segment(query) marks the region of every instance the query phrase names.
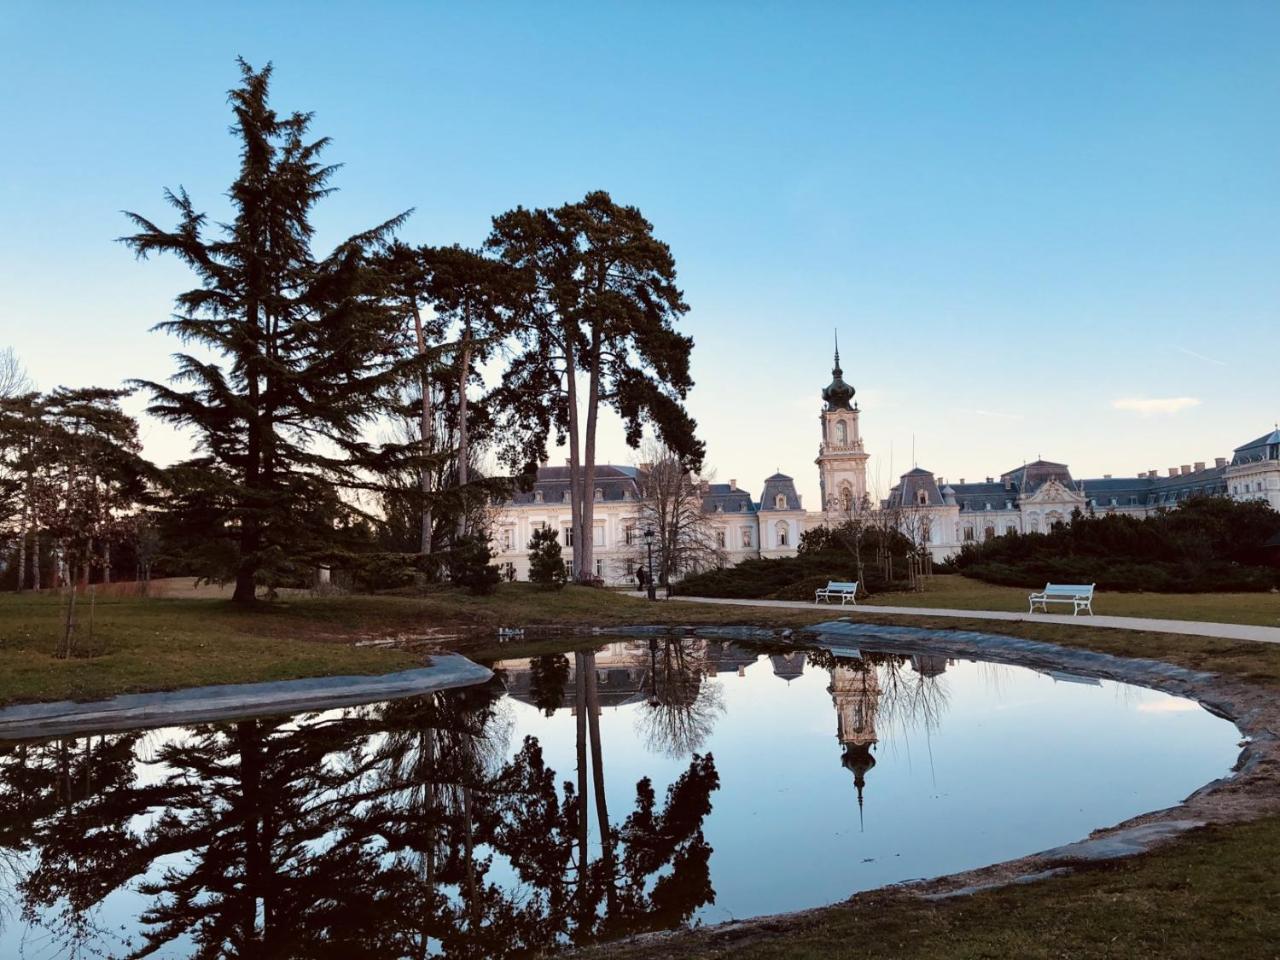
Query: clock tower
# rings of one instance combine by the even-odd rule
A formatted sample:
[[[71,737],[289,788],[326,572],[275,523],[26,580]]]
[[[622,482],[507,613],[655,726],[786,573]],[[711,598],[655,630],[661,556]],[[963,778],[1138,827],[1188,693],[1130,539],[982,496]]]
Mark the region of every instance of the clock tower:
[[[869,455],[865,452],[859,430],[859,408],[853,400],[855,388],[843,380],[837,341],[835,348],[832,382],[822,390],[823,408],[820,416],[821,440],[818,456],[815,462],[819,468],[822,509],[829,519],[838,522],[840,518],[862,508],[866,498],[866,465]]]

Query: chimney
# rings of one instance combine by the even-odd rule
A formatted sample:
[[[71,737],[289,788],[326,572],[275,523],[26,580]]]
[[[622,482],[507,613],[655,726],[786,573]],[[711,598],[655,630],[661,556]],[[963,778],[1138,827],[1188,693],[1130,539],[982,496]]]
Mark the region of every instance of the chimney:
[[[989,484],[994,482],[992,477],[988,476],[985,482]]]
[[[964,478],[960,478],[959,480],[959,484],[963,485],[965,484],[965,480]]]
[[[1227,464],[1226,458],[1220,457],[1215,458],[1215,466],[1218,468],[1224,468]]]
[[[1158,470],[1152,469],[1149,473],[1149,477],[1152,479],[1156,479],[1158,476]]]
[[[1182,475],[1187,475],[1191,473],[1191,465],[1181,465],[1180,471]]]
[[[1103,474],[1103,479],[1112,479],[1112,474]]]
[[[1178,476],[1179,472],[1178,467],[1168,467],[1168,477],[1174,477]]]
[[[738,488],[736,479],[730,479],[729,484],[730,490],[737,492]]]
[[[1204,471],[1206,467],[1205,462],[1201,461],[1194,464],[1194,471],[1198,473]]]

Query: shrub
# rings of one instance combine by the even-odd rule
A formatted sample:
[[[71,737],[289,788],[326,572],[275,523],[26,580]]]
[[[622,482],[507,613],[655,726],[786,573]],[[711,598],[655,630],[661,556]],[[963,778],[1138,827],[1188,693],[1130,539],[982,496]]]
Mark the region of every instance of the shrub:
[[[530,581],[549,589],[559,590],[565,586],[566,576],[557,532],[550,528],[541,528],[535,531],[529,542]]]
[[[457,539],[448,558],[450,578],[455,585],[465,588],[473,595],[487,595],[494,591],[501,579],[501,574],[497,566],[489,563],[493,556],[486,537],[469,535]]]

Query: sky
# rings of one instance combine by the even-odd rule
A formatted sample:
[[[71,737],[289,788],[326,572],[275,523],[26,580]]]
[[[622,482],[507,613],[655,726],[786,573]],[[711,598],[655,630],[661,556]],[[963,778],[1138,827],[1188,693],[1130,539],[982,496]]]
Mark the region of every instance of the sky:
[[[794,477],[808,507],[816,509],[819,391],[830,379],[832,336],[838,329],[845,377],[856,387],[873,491],[916,463],[952,480],[993,476],[1039,456],[1068,463],[1077,477],[1128,474],[1214,458],[1270,430],[1279,416],[1280,212],[1280,4],[1272,2],[672,3],[335,3],[103,4],[0,1],[0,346],[13,346],[40,387],[166,378],[179,343],[151,330],[193,278],[173,260],[139,262],[119,243],[128,209],[170,222],[161,190],[182,185],[213,218],[227,213],[225,191],[237,167],[225,92],[237,82],[236,56],[273,65],[276,108],[315,111],[314,132],[334,139],[326,158],[344,165],[316,217],[320,248],[411,207],[407,242],[481,244],[493,216],[516,206],[555,206],[600,188],[641,209],[673,251],[689,312],[680,326],[695,339],[690,407],[707,444],[709,469],[757,493],[776,468]],[[162,423],[143,423],[147,454],[164,463],[187,454],[187,441]],[[599,459],[635,463],[615,422],[604,425]]]

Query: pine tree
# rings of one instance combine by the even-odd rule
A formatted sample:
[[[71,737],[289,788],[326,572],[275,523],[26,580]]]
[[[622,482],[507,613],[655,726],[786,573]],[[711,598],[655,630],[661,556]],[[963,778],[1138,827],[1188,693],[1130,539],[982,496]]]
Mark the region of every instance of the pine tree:
[[[552,210],[515,210],[496,218],[487,246],[514,269],[513,300],[521,322],[514,331],[521,349],[511,363],[500,398],[512,451],[544,453],[549,430],[568,441],[575,573],[582,581],[594,577],[592,558],[596,439],[600,407],[613,408],[624,422],[627,443],[638,447],[646,424],[694,471],[700,467],[704,449],[683,403],[692,382],[688,363],[693,341],[673,328],[688,309],[675,282],[675,261],[668,246],[654,236],[652,226],[635,207],[616,204],[606,192],[596,190],[580,201]]]
[[[168,231],[136,213],[127,214],[139,232],[121,239],[141,258],[167,252],[191,266],[201,285],[178,296],[175,317],[156,326],[218,359],[182,353],[170,385],[140,381],[154,396],[149,412],[197,434],[201,456],[175,470],[180,498],[197,508],[179,519],[192,543],[200,543],[201,571],[211,579],[235,581],[234,600],[252,603],[258,583],[276,583],[341,550],[341,531],[354,508],[338,491],[361,484],[361,469],[375,453],[362,438],[362,429],[379,410],[374,400],[392,374],[384,346],[394,318],[371,258],[406,215],[348,239],[323,259],[313,255],[311,217],[336,168],[319,163],[328,139],[309,140],[310,113],[278,114],[269,104],[270,65],[259,72],[240,60],[242,83],[229,95],[241,148],[239,172],[229,191],[234,216],[213,230],[183,189],[165,195],[178,214],[178,225]]]
[[[529,571],[530,581],[551,589],[562,589],[566,581],[566,574],[557,532],[548,526],[535,529],[528,545],[529,553]]]

